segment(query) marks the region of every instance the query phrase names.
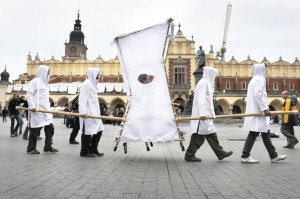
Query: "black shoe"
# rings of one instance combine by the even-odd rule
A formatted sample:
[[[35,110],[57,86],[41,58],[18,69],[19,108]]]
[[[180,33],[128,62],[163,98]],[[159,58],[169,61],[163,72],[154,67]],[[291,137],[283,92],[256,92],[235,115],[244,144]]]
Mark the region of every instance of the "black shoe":
[[[52,147],[48,149],[44,149],[44,152],[53,152],[54,153],[59,152],[59,150]]]
[[[90,153],[80,153],[80,156],[83,157],[95,157],[95,155]]]
[[[185,160],[187,161],[196,162],[201,162],[202,160],[201,159],[194,156],[195,157],[189,157],[185,156]]]
[[[72,141],[69,141],[70,144],[78,144],[80,143],[75,140]]]
[[[23,139],[28,140],[28,137],[23,137]]]
[[[37,150],[35,149],[31,149],[33,150],[27,151],[27,154],[39,154],[41,153]]]
[[[101,152],[97,151],[93,153],[97,156],[104,156],[104,153],[99,153]]]
[[[221,160],[227,157],[228,157],[233,154],[233,151],[229,151],[225,153],[224,156],[220,157],[217,158],[220,160]]]
[[[289,144],[285,146],[282,147],[284,148],[288,148],[293,149],[295,148],[291,145],[293,144]]]
[[[295,145],[299,143],[299,141],[297,139],[295,140],[291,143],[291,148],[294,148]]]

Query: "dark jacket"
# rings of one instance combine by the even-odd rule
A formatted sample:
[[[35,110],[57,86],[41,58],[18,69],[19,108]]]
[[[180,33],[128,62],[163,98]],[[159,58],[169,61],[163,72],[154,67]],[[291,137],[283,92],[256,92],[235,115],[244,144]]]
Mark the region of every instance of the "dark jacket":
[[[14,99],[10,100],[8,107],[9,114],[11,115],[15,115],[19,114],[19,110],[16,109],[16,105],[17,107],[20,103],[18,99],[16,99],[12,98]]]
[[[3,109],[2,112],[2,116],[5,117],[6,117],[8,113],[9,113],[7,109]]]
[[[10,100],[8,107],[9,114],[12,115],[16,115],[20,113],[19,110],[16,109],[16,106],[18,106],[22,103],[26,103],[24,102],[28,103],[24,100],[20,99],[16,99],[12,98],[14,99]]]

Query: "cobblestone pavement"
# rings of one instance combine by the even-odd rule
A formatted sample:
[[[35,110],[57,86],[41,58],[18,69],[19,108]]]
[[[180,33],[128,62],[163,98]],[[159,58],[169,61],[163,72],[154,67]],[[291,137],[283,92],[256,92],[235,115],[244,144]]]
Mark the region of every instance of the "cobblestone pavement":
[[[216,123],[219,139],[225,150],[234,150],[233,155],[221,161],[217,159],[207,142],[198,151],[197,156],[202,158],[202,162],[198,163],[184,162],[184,154],[181,150],[178,142],[155,143],[148,153],[144,143],[129,143],[128,148],[128,153],[124,154],[121,143],[116,152],[113,151],[114,140],[118,133],[119,127],[107,125],[100,142],[99,150],[105,153],[104,157],[90,158],[84,158],[79,156],[80,145],[69,145],[68,140],[71,129],[65,127],[62,123],[62,119],[55,119],[55,127],[54,146],[61,151],[56,154],[42,152],[44,140],[38,141],[37,149],[42,153],[38,155],[32,155],[26,154],[27,141],[20,137],[14,138],[9,137],[9,123],[0,123],[0,199],[11,198],[31,198],[117,198],[161,198],[165,199],[172,198],[193,198],[197,199],[204,198],[300,198],[300,144],[295,146],[294,150],[282,148],[286,143],[286,139],[282,136],[272,139],[273,143],[279,154],[287,154],[288,158],[284,161],[276,163],[271,163],[260,137],[257,140],[252,151],[252,157],[260,160],[260,164],[244,164],[240,163],[241,150],[247,133],[242,130],[239,123],[232,123],[228,124]],[[185,148],[188,146],[190,134],[188,124],[180,124],[180,128],[186,132]],[[271,132],[279,132],[279,125],[272,126]],[[299,136],[300,128],[296,127],[295,134]]]

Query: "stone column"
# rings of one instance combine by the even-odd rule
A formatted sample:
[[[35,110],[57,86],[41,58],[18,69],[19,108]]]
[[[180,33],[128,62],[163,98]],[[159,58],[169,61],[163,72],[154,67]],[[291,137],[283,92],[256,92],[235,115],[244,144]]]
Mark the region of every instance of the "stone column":
[[[229,111],[228,115],[232,115],[233,105],[234,104],[230,104],[229,107]],[[225,121],[226,125],[227,124],[233,119],[231,118],[226,118]]]

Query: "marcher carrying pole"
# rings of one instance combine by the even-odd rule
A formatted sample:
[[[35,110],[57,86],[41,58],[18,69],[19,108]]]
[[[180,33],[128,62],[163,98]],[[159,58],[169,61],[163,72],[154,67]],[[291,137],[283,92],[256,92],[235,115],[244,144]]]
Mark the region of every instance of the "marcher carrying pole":
[[[222,115],[210,116],[204,117],[206,118],[202,120],[211,119],[218,119],[235,118],[247,117],[254,116],[264,116],[264,112],[259,112],[255,113],[239,114],[226,115]],[[291,114],[299,114],[299,111],[295,110],[296,111],[270,111],[271,115]],[[192,120],[200,120],[200,117],[177,117],[176,119],[178,122]]]
[[[76,113],[61,111],[53,111],[49,110],[37,109],[36,112],[40,112],[52,114],[57,115],[64,115],[76,117],[91,118],[96,119],[109,120],[124,121],[124,118],[122,117],[114,117],[104,116],[100,116],[84,115],[85,116],[78,114],[80,113]],[[16,105],[16,109],[20,110],[33,111],[33,109],[17,106]]]

